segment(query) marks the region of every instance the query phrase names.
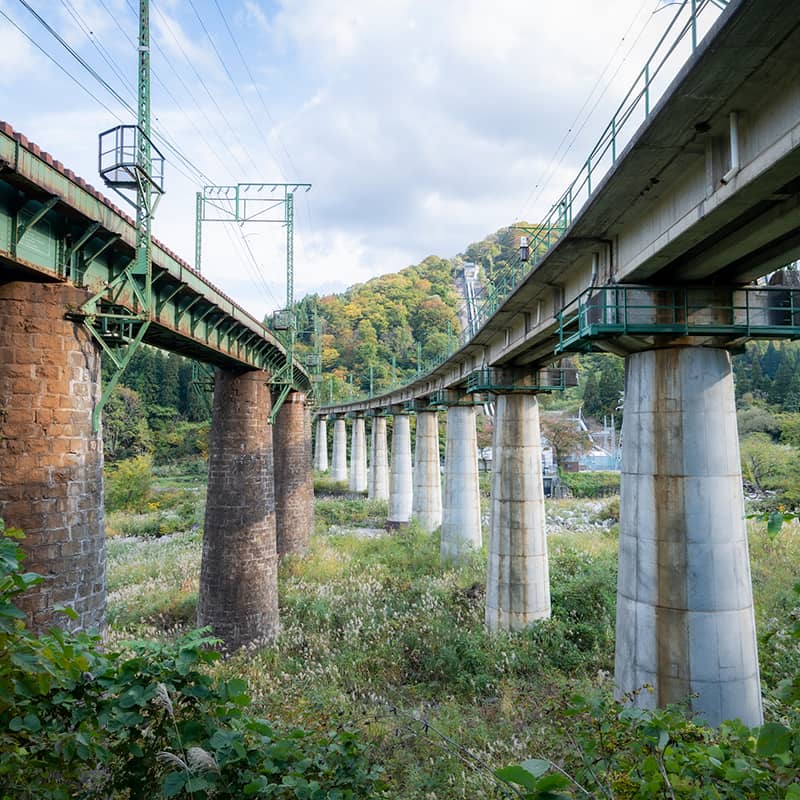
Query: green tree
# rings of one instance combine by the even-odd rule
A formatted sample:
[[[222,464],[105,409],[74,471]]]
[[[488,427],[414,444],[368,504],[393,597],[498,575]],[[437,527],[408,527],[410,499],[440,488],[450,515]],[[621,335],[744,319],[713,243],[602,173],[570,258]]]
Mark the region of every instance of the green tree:
[[[102,419],[104,455],[107,461],[112,462],[148,453],[152,446],[150,431],[142,401],[138,392],[118,383],[103,410]]]
[[[552,448],[557,467],[561,468],[569,455],[580,455],[588,450],[591,443],[587,432],[583,430],[575,420],[562,415],[552,413],[541,416],[542,433]]]

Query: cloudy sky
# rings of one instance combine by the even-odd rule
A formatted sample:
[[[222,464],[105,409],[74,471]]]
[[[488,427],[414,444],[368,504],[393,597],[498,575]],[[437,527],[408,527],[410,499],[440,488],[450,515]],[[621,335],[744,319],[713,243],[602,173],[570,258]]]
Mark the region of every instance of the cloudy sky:
[[[654,0],[256,0],[151,0],[153,126],[181,155],[165,147],[167,192],[157,212],[154,234],[191,263],[194,257],[195,193],[203,183],[294,181],[314,184],[296,200],[295,293],[330,292],[419,261],[431,254],[451,257],[499,227],[518,219],[538,220],[572,178],[674,14],[677,4]],[[0,116],[97,187],[97,133],[135,117],[73,57],[69,47],[134,108],[138,0],[0,0]],[[258,317],[284,304],[285,292],[284,233],[279,225],[206,223],[203,232],[203,273]],[[31,10],[64,39],[58,42]]]

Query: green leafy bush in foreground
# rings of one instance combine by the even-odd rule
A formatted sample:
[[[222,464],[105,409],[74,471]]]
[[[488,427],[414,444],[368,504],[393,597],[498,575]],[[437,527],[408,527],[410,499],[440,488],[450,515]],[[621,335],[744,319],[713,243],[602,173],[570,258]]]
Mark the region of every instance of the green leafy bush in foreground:
[[[521,788],[516,795],[527,800],[568,800],[572,798],[615,798],[619,800],[680,800],[737,800],[741,798],[800,800],[800,709],[793,707],[783,722],[771,722],[753,730],[737,721],[726,721],[716,730],[695,723],[679,708],[646,711],[613,701],[604,691],[574,697],[565,711],[565,725],[561,734],[573,743],[574,763],[559,765],[544,758],[531,759],[496,771],[497,778]]]
[[[371,797],[379,787],[375,771],[368,766],[363,747],[352,732],[339,729],[317,736],[300,729],[286,729],[250,715],[246,683],[238,678],[218,682],[208,674],[208,667],[218,656],[200,630],[172,643],[130,642],[123,651],[103,650],[99,638],[85,634],[69,635],[54,627],[47,635],[35,636],[24,628],[24,617],[12,600],[42,578],[19,570],[23,553],[14,540],[20,532],[4,531],[0,522],[0,799],[8,800],[93,800],[97,798],[171,798],[221,798],[263,797],[305,800],[344,800]]]

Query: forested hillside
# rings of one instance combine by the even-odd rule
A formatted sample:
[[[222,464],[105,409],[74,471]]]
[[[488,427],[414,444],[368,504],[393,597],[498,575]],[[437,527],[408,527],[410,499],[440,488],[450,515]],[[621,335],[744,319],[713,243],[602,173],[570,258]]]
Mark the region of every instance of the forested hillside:
[[[370,390],[370,380],[375,391],[414,377],[419,366],[449,350],[460,332],[464,299],[457,287],[457,277],[466,262],[478,265],[480,281],[487,291],[518,265],[520,228],[502,228],[449,259],[431,255],[419,263],[351,287],[341,294],[305,296],[297,305],[297,353],[315,372],[313,357],[318,354],[321,366],[320,402],[343,398]],[[157,461],[202,454],[209,411],[208,397],[194,385],[191,361],[143,346],[134,357],[104,413],[106,457],[112,461],[152,451]],[[743,354],[733,357],[739,405],[769,407],[776,412],[800,412],[800,343],[751,343]],[[580,385],[561,396],[548,397],[544,402],[576,411],[580,406],[585,417],[601,420],[613,413],[620,422],[624,383],[623,360],[611,355],[589,354],[575,357]]]

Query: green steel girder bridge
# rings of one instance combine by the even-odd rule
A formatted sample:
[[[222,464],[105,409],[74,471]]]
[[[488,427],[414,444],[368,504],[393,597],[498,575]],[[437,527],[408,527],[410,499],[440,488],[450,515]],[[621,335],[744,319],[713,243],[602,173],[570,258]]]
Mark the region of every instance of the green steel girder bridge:
[[[86,289],[94,306],[73,309],[74,316],[92,322],[93,309],[119,309],[120,315],[104,314],[96,328],[101,346],[111,351],[132,338],[142,300],[132,283],[118,280],[135,260],[136,222],[70,170],[5,123],[0,123],[0,284],[15,280],[68,283]],[[163,244],[154,240],[152,255],[152,297],[150,322],[141,341],[225,370],[256,369],[275,374],[286,367],[286,348],[276,336]],[[302,366],[294,360],[291,384],[300,391],[311,392],[311,380]]]

